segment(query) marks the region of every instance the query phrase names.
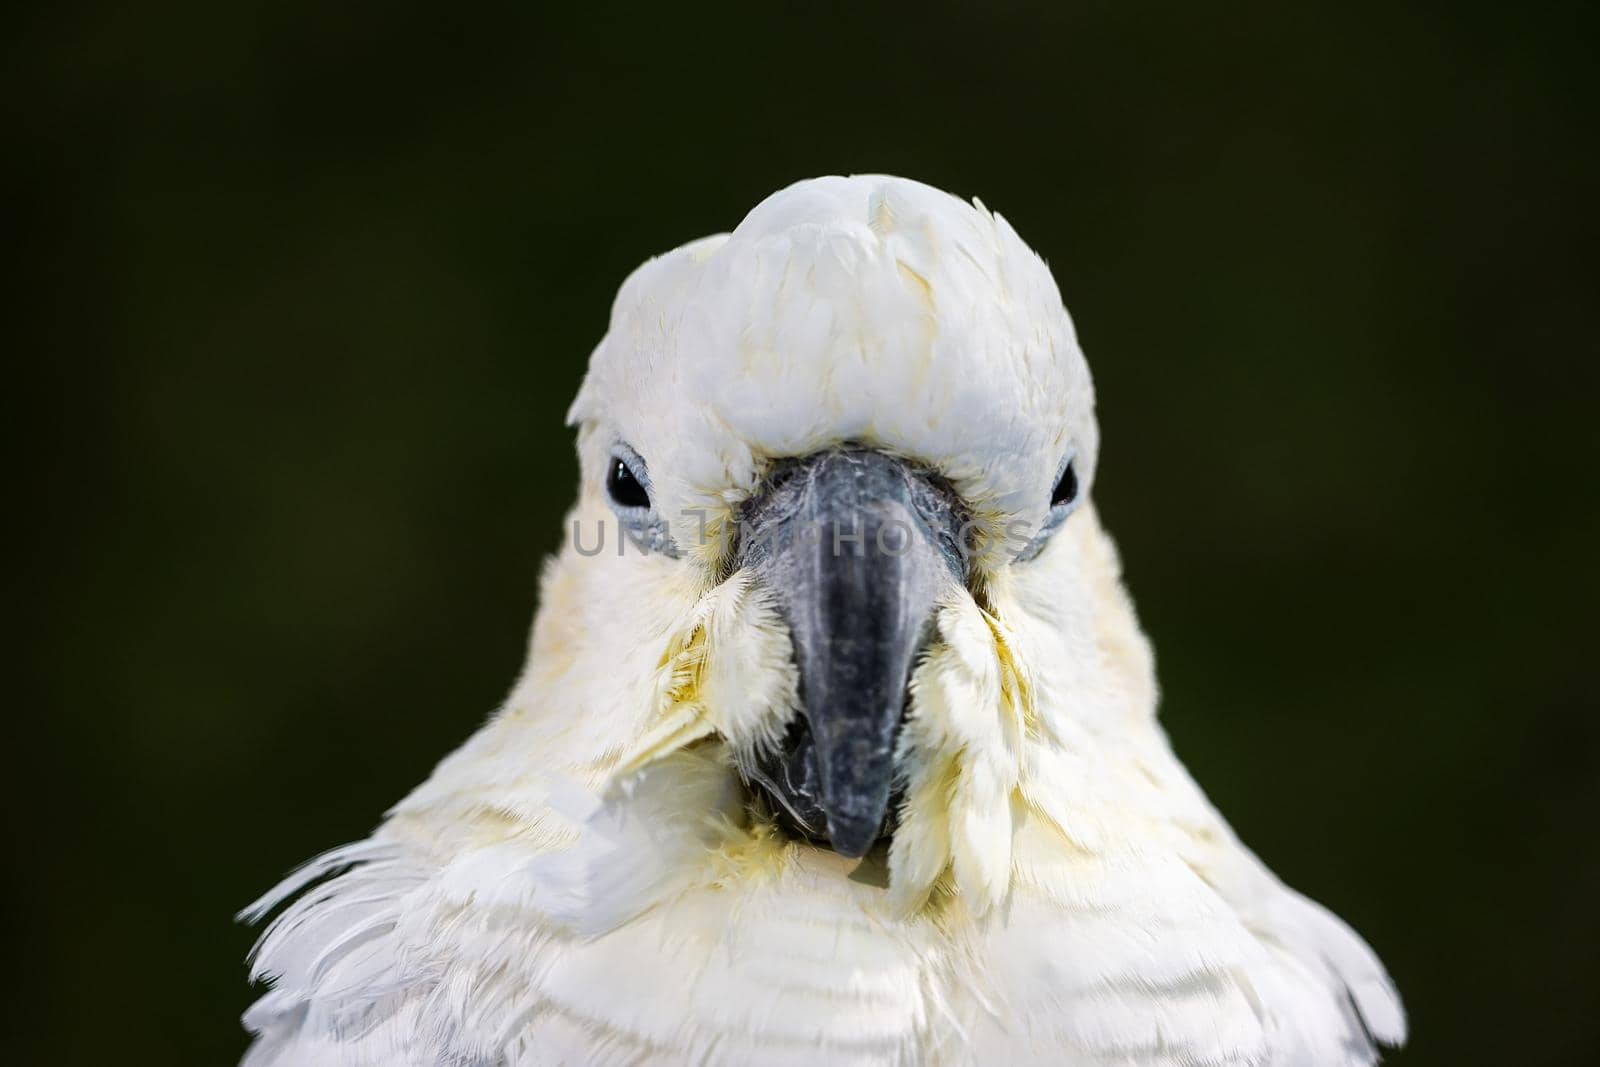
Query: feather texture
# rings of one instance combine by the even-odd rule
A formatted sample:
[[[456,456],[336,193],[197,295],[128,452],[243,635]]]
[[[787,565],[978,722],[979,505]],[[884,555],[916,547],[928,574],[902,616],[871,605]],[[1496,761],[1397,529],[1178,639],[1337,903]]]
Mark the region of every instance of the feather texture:
[[[651,500],[682,553],[580,552],[573,539],[547,570],[526,669],[504,706],[365,840],[317,858],[245,911],[255,921],[278,909],[254,952],[252,977],[273,985],[248,1013],[249,1065],[810,1064],[1366,1065],[1406,1035],[1399,999],[1373,952],[1339,919],[1281,884],[1233,834],[1175,757],[1157,722],[1153,659],[1123,587],[1115,551],[1087,503],[1029,559],[1016,560],[1016,527],[1041,528],[1061,459],[1070,452],[1086,494],[1099,448],[1088,372],[1050,273],[998,215],[898,178],[834,178],[799,184],[762,203],[731,235],[698,242],[642,266],[623,287],[574,409],[585,479],[572,523],[590,530],[609,519],[602,488],[612,447],[624,440],[649,466]],[[740,768],[779,739],[799,700],[788,635],[765,590],[727,562],[727,532],[776,459],[850,441],[910,457],[945,474],[971,508],[980,538],[972,582],[944,603],[914,675],[896,759],[904,794],[892,847],[856,863],[782,834],[744,788]]]

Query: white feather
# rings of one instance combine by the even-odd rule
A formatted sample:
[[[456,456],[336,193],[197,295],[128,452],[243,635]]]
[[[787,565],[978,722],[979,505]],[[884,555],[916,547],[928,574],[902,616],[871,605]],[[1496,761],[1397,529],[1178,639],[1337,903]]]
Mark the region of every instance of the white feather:
[[[250,1065],[807,1064],[1363,1065],[1406,1035],[1399,1000],[1373,952],[1340,920],[1282,885],[1237,839],[1185,772],[1156,723],[1152,657],[1122,586],[1115,551],[1087,503],[1028,561],[1013,560],[1017,524],[1039,529],[1061,459],[1071,451],[1086,494],[1099,448],[1089,375],[1050,273],[1000,217],[910,181],[869,177],[804,182],[767,199],[730,235],[700,241],[644,265],[625,283],[574,409],[585,482],[571,519],[587,535],[612,518],[601,488],[614,443],[624,440],[647,462],[653,500],[682,553],[579,552],[573,541],[547,570],[526,671],[499,713],[394,810],[373,838],[317,858],[246,911],[253,921],[286,904],[259,941],[252,976],[274,985],[249,1012]],[[762,589],[698,531],[724,532],[773,459],[850,440],[936,467],[960,490],[985,535],[971,588],[940,608],[936,636],[917,668],[896,760],[907,791],[892,849],[858,865],[780,834],[744,794],[738,768],[780,736],[798,701],[788,636]]]

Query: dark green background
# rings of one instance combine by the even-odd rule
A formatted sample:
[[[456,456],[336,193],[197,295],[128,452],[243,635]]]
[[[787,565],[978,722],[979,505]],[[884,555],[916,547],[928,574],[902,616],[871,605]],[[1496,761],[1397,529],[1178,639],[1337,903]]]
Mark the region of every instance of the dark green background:
[[[240,1052],[247,932],[229,916],[301,858],[365,832],[494,706],[518,669],[541,559],[555,547],[577,474],[562,416],[623,275],[645,256],[731,225],[765,193],[814,173],[888,170],[986,199],[1051,261],[1099,380],[1104,447],[1097,495],[1158,654],[1166,721],[1185,760],[1244,837],[1288,880],[1350,919],[1388,961],[1414,1019],[1413,1045],[1395,1064],[1567,1064],[1586,1059],[1600,1035],[1596,855],[1594,270],[1595,18],[1575,5],[1451,7],[1061,4],[1058,11],[801,7],[590,14],[436,4],[55,5],[10,20],[5,67],[7,245],[25,280],[11,287],[13,529],[25,542],[14,576],[23,678],[40,692],[11,704],[8,819],[13,1062],[224,1064]]]

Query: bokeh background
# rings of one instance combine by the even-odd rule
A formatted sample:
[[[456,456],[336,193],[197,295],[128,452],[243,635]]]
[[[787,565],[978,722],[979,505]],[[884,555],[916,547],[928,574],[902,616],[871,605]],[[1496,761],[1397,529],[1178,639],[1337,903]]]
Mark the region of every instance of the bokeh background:
[[[360,836],[493,708],[518,670],[542,559],[556,547],[577,474],[562,417],[622,276],[647,255],[733,224],[767,192],[819,172],[889,171],[926,180],[1000,209],[1052,264],[1096,371],[1105,444],[1097,494],[1158,653],[1166,722],[1183,757],[1245,838],[1289,881],[1348,917],[1389,963],[1414,1019],[1402,1065],[1586,1062],[1600,1037],[1597,855],[1595,273],[1596,9],[1573,5],[1018,5],[827,9],[820,5],[619,10],[245,2],[51,5],[8,20],[4,74],[6,242],[23,278],[10,288],[13,598],[23,688],[12,704],[7,782],[10,1063],[228,1063],[241,1052],[248,932],[230,916],[302,858]]]

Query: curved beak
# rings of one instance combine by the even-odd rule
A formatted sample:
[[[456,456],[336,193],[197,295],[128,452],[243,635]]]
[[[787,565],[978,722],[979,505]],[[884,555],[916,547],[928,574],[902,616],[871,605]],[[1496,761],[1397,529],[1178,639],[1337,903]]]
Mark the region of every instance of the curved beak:
[[[894,751],[913,662],[931,630],[932,616],[943,594],[964,579],[965,555],[960,542],[963,516],[958,497],[936,477],[880,452],[829,451],[782,465],[763,494],[748,504],[740,523],[739,560],[768,585],[790,627],[800,685],[801,710],[777,751],[760,754],[746,774],[773,798],[778,815],[794,829],[848,857],[863,856],[883,833],[894,784]]]

